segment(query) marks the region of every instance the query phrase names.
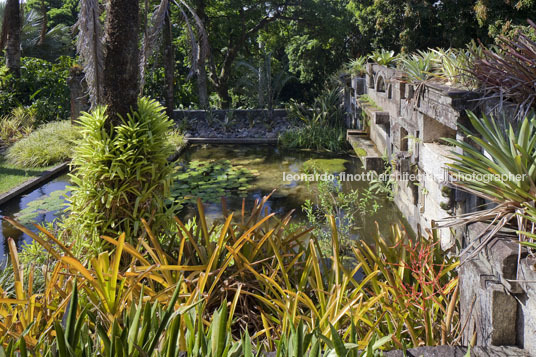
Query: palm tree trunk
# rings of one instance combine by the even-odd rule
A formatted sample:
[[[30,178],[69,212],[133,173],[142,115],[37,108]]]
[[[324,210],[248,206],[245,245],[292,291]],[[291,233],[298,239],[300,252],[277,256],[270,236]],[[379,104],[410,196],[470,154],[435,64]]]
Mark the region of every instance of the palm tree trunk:
[[[139,29],[139,0],[109,0],[106,7],[105,42],[105,52],[103,78],[103,102],[108,106],[109,124],[114,125],[120,123],[118,116],[125,117],[131,110],[135,110],[137,106],[139,71],[138,33]]]
[[[172,27],[170,19],[170,13],[169,8],[165,18],[163,33],[163,42],[164,52],[163,57],[165,77],[165,84],[166,82],[165,90],[166,112],[171,119],[173,117],[174,103],[174,74],[175,64],[174,53],[172,43]]]
[[[42,16],[42,21],[40,34],[39,45],[43,45],[46,38],[46,35],[48,30],[48,26],[47,7],[45,1],[46,0],[41,0],[41,6]]]
[[[18,0],[7,0],[5,9],[2,33],[2,49],[5,44],[6,52],[6,65],[10,73],[12,73],[16,78],[20,76],[21,43],[21,22],[20,5]]]

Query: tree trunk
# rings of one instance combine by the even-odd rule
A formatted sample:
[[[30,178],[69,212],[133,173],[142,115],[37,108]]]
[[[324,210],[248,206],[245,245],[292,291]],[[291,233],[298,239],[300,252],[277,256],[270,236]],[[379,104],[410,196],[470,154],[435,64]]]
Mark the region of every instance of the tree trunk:
[[[105,52],[103,78],[103,102],[108,106],[109,124],[114,125],[121,123],[117,115],[125,117],[129,112],[137,107],[139,71],[138,33],[139,29],[139,0],[108,0],[106,10],[105,39]]]
[[[42,21],[40,34],[39,45],[43,45],[45,41],[47,32],[48,30],[48,26],[47,7],[45,1],[46,0],[41,0],[41,6],[42,16]]]
[[[21,24],[20,5],[18,0],[7,0],[5,8],[3,27],[2,41],[6,48],[6,65],[10,73],[12,73],[16,78],[20,76],[21,43]]]
[[[175,64],[174,53],[172,43],[172,25],[170,19],[170,12],[168,8],[168,10],[165,19],[163,31],[163,44],[164,50],[163,57],[165,77],[165,84],[166,82],[165,90],[166,112],[169,117],[173,119],[174,101],[174,70]]]
[[[207,75],[204,63],[200,63],[198,69],[197,80],[199,103],[201,109],[207,109],[209,105]]]
[[[221,103],[222,109],[229,109],[229,108],[231,104],[231,99],[229,93],[228,80],[224,79],[215,86],[216,91],[219,96],[221,100]]]
[[[208,85],[208,78],[206,70],[207,50],[201,41],[198,41],[199,45],[199,52],[197,61],[197,65],[198,71],[197,75],[198,97],[200,108],[205,109],[209,108]],[[205,3],[201,0],[196,1],[196,13],[206,30],[208,24],[208,18],[205,11]]]

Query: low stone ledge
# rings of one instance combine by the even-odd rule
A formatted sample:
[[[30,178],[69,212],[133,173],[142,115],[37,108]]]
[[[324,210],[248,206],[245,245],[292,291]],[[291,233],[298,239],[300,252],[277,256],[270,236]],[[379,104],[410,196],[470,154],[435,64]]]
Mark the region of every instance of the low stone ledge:
[[[65,162],[60,164],[59,164],[44,172],[39,176],[35,178],[29,180],[1,195],[0,196],[0,205],[1,205],[20,195],[49,180],[62,172],[67,170],[69,162]]]
[[[279,143],[277,138],[221,138],[189,137],[187,139],[188,143],[193,144],[245,144],[252,145],[267,144],[271,145]]]

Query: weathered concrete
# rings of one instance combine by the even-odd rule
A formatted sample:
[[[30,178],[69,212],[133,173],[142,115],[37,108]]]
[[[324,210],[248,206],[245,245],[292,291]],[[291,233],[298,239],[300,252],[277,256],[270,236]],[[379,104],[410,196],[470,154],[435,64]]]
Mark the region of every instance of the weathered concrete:
[[[403,74],[394,69],[368,63],[365,92],[374,103],[362,101],[354,88],[351,98],[357,105],[356,113],[366,113],[369,137],[381,153],[385,153],[394,164],[394,170],[397,180],[394,202],[405,216],[414,231],[421,231],[426,228],[433,227],[438,220],[476,210],[484,201],[450,186],[445,170],[450,161],[450,150],[460,150],[446,144],[441,138],[454,138],[461,141],[466,140],[462,132],[458,131],[458,124],[468,125],[466,110],[482,113],[499,113],[495,102],[479,100],[480,93],[450,88],[440,83],[430,82],[416,86],[402,81]],[[464,263],[460,269],[460,292],[461,320],[464,325],[462,344],[468,345],[476,335],[476,347],[472,355],[495,355],[499,356],[536,355],[536,260],[527,257],[516,243],[501,233],[501,239],[497,239],[483,249],[477,257]],[[439,230],[443,250],[455,250],[457,241],[463,247],[478,236],[486,226],[481,224],[473,224],[465,228]],[[506,118],[511,111],[507,107],[502,113]],[[352,87],[357,87],[357,82],[352,81]]]
[[[350,144],[354,150],[359,159],[362,161],[363,165],[366,170],[372,170],[380,173],[384,171],[385,167],[385,164],[381,154],[376,147],[373,141],[371,141],[365,133],[353,132],[349,130],[347,134],[347,139]]]

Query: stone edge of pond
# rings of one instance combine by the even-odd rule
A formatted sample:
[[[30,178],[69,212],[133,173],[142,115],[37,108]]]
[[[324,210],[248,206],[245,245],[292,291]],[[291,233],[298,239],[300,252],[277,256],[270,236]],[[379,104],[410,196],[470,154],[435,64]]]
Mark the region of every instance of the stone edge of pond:
[[[64,162],[59,164],[44,172],[39,176],[28,180],[14,188],[0,195],[0,206],[6,203],[12,199],[20,195],[49,180],[62,172],[67,170],[70,162]]]
[[[186,139],[189,144],[278,144],[278,138],[229,138],[207,137],[188,137]]]

